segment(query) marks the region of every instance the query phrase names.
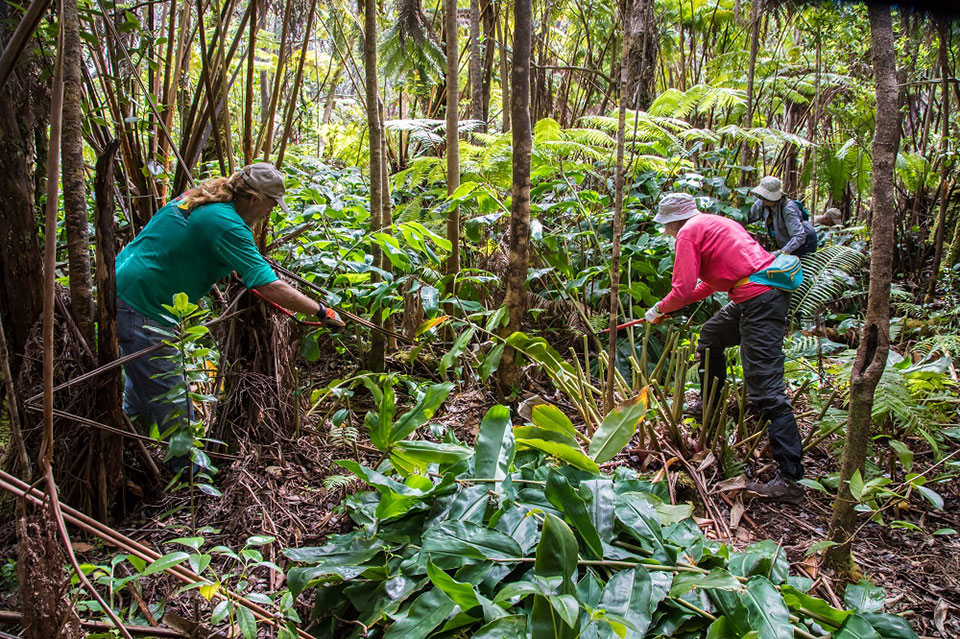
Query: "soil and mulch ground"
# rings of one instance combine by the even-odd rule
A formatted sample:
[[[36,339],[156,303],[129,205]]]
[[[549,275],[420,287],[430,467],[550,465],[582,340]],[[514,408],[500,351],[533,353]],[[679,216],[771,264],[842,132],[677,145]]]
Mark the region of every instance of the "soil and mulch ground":
[[[219,543],[238,550],[250,535],[276,536],[278,542],[260,547],[265,559],[284,565],[280,547],[320,546],[329,534],[349,530],[351,522],[338,506],[346,494],[364,488],[361,481],[339,482],[326,488],[324,478],[345,473],[332,460],[357,457],[366,465],[376,465],[380,455],[361,440],[360,446],[330,444],[327,424],[307,421],[300,438],[253,450],[241,450],[240,459],[222,469],[215,482],[224,493],[220,498],[203,497],[195,525],[204,527],[207,548]],[[960,636],[960,537],[954,535],[935,536],[867,523],[860,532],[853,548],[862,574],[887,590],[887,611],[905,614],[921,637],[949,639]],[[821,571],[817,556],[803,556],[813,544],[824,539],[831,516],[830,495],[808,490],[805,502],[798,506],[747,501],[732,508],[715,492],[710,493],[712,511],[724,514],[734,537],[728,542],[737,548],[767,537],[781,544],[796,571],[814,578],[816,592],[841,606],[842,597],[829,575]],[[191,523],[185,493],[166,493],[148,490],[140,511],[116,526],[122,533],[157,548],[172,538],[190,535]],[[498,400],[491,392],[475,387],[451,394],[435,421],[452,430],[462,440],[471,444],[484,414]],[[960,530],[960,487],[954,484],[937,488],[945,501],[944,511],[933,511],[916,498],[894,518],[910,521],[929,531],[945,528]],[[171,596],[177,585],[163,576],[144,580],[142,598],[147,602],[165,601],[167,610],[187,613],[194,599],[189,595]],[[700,516],[706,512],[705,504],[679,465],[667,465],[679,501],[693,501]],[[808,476],[814,478],[837,469],[836,459],[821,446],[807,457]],[[658,461],[631,451],[627,451],[605,466],[627,465],[648,474],[663,469]],[[82,562],[109,563],[110,549],[78,536],[74,541]],[[282,575],[263,568],[251,572],[251,589],[270,593],[282,585]],[[0,555],[0,565],[16,556],[16,547],[8,546]],[[562,398],[540,389],[544,399],[565,408]],[[721,528],[703,518],[709,535]],[[916,467],[924,468],[931,460],[918,455]],[[366,407],[359,398],[353,410],[361,414]],[[719,477],[704,477],[712,491]],[[7,593],[4,608],[16,605]],[[5,540],[13,528],[0,530]],[[164,553],[180,548],[166,545]]]

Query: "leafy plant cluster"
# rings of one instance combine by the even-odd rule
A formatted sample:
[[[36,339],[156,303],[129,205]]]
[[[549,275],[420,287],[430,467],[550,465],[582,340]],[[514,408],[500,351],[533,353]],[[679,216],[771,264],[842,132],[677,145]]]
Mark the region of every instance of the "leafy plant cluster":
[[[430,636],[489,638],[562,637],[685,637],[785,639],[822,636],[829,632],[838,639],[873,637],[904,639],[916,636],[903,618],[883,613],[884,591],[865,582],[847,589],[847,609],[837,609],[808,594],[812,581],[790,574],[784,550],[768,540],[738,551],[704,537],[691,515],[692,506],[671,504],[666,483],[648,481],[622,466],[610,476],[576,458],[566,459],[552,443],[574,449],[567,424],[552,407],[535,407],[531,423],[513,425],[508,407],[493,406],[482,421],[475,448],[459,459],[437,459],[415,474],[384,460],[375,470],[352,461],[339,462],[374,488],[351,495],[342,504],[359,529],[331,537],[325,547],[288,549],[285,555],[298,564],[286,573],[291,594],[314,593],[313,614],[317,637],[345,636],[420,639]],[[634,432],[636,416],[633,412],[617,429],[601,427],[589,443],[588,462],[605,460],[624,447],[620,440],[599,444],[611,432]]]

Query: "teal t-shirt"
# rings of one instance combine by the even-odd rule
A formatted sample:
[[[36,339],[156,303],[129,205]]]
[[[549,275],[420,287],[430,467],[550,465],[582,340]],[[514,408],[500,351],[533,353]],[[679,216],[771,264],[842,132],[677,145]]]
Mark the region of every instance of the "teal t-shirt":
[[[217,203],[200,206],[188,213],[178,197],[160,209],[131,243],[126,246],[116,258],[117,296],[140,313],[164,323],[163,315],[169,315],[162,305],[171,303],[175,293],[185,292],[193,303],[209,292],[213,284],[235,271],[246,287],[251,288],[270,283],[278,279],[256,247],[251,228],[240,217],[232,203]]]

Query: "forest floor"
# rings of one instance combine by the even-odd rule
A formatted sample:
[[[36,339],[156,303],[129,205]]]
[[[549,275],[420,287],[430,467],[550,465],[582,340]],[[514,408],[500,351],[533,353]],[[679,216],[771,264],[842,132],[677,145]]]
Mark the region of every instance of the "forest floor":
[[[358,457],[362,464],[376,466],[380,454],[367,446],[333,446],[327,440],[328,424],[306,422],[301,437],[256,450],[240,450],[240,459],[223,467],[213,482],[224,492],[220,498],[204,496],[192,524],[187,493],[148,490],[141,506],[115,527],[124,534],[168,553],[179,548],[168,544],[170,539],[192,535],[192,525],[202,529],[206,547],[221,544],[239,550],[250,535],[270,535],[277,541],[259,548],[267,560],[284,565],[280,548],[322,545],[330,534],[351,530],[352,522],[339,505],[347,494],[364,488],[359,479],[324,487],[324,478],[346,473],[332,462],[336,459]],[[886,611],[904,614],[922,638],[952,639],[960,635],[960,539],[956,534],[938,536],[870,523],[860,529],[853,550],[861,574],[887,590]],[[700,479],[708,486],[711,510],[728,518],[726,526],[716,526],[705,513],[709,512],[682,465],[669,463],[664,456],[646,455],[630,445],[603,470],[623,464],[645,474],[656,474],[664,468],[677,502],[692,501],[699,524],[711,535],[739,549],[762,539],[773,539],[784,548],[794,572],[812,577],[816,593],[843,608],[842,599],[830,576],[820,569],[818,555],[805,557],[806,550],[825,537],[831,514],[830,495],[809,489],[801,505],[772,504],[734,498],[730,507],[717,490],[722,474],[709,468]],[[433,420],[452,430],[463,441],[471,445],[485,411],[498,400],[491,392],[475,386],[453,393]],[[884,519],[907,520],[929,531],[945,528],[960,530],[960,486],[956,482],[938,488],[945,502],[944,510],[904,510]],[[165,603],[165,610],[187,616],[194,597],[174,594],[177,586],[170,577],[160,576],[143,581],[142,600]],[[73,541],[81,562],[109,564],[111,549],[78,534]],[[836,458],[821,447],[813,450],[806,459],[808,477],[816,478],[837,469]],[[273,571],[255,570],[249,575],[251,590],[270,593],[280,587],[284,576]],[[0,529],[0,567],[17,556],[12,523]],[[544,399],[564,408],[563,398],[536,387]],[[1,593],[4,608],[14,609],[13,592]],[[933,455],[917,455],[916,467],[929,467]],[[7,590],[16,584],[0,573],[0,586]],[[727,540],[719,532],[728,526],[733,536]],[[302,601],[302,613],[309,612],[310,602]],[[809,423],[801,423],[802,435],[812,427]],[[354,405],[354,412],[362,413],[363,405]]]

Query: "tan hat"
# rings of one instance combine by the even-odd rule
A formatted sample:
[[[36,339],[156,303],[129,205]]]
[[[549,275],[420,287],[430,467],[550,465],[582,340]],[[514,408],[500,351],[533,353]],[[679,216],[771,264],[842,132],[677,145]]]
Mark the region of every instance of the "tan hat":
[[[766,200],[777,202],[783,197],[781,180],[772,176],[766,176],[761,179],[759,186],[752,188],[751,192]]]
[[[659,202],[658,212],[654,219],[656,223],[665,224],[672,222],[685,220],[702,213],[697,209],[696,201],[692,195],[685,193],[679,193],[675,192],[664,195]]]
[[[255,191],[275,201],[286,214],[290,215],[291,213],[283,198],[285,188],[283,176],[273,164],[265,162],[258,162],[244,167],[240,172],[246,185]]]

